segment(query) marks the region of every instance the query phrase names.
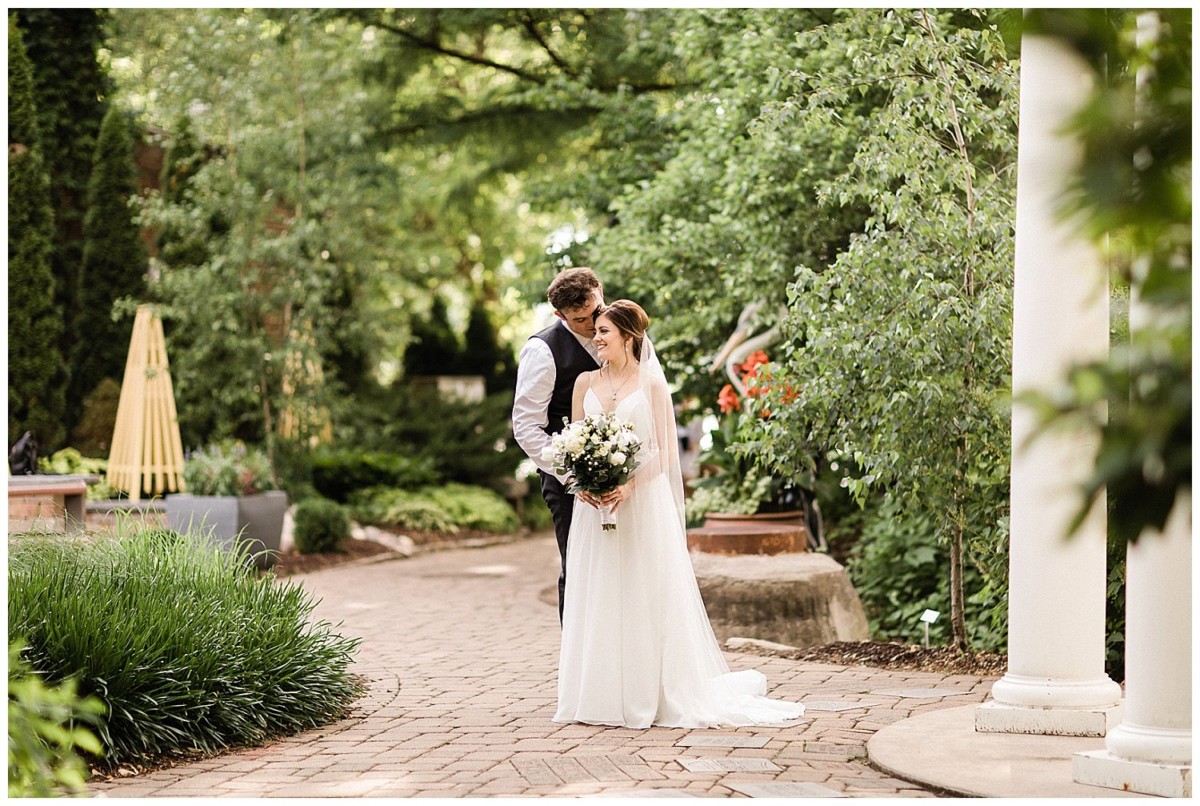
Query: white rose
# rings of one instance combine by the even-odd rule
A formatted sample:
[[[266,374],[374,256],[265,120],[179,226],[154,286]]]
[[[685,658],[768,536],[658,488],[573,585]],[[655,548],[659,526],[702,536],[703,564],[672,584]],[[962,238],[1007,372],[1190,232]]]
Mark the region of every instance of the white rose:
[[[551,445],[544,448],[541,453],[541,458],[545,461],[550,462],[554,461],[556,454],[555,446]]]
[[[620,451],[615,451],[610,457],[610,461],[613,466],[621,466],[626,460],[626,454]]]
[[[596,450],[596,454],[602,457],[608,455],[611,446],[605,443],[598,446]]]

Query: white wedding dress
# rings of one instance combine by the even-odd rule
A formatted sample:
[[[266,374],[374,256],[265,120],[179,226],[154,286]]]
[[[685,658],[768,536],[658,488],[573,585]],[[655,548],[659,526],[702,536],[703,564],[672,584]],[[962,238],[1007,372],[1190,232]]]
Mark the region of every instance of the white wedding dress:
[[[602,531],[598,511],[577,498],[568,545],[566,587],[558,681],[558,703],[554,721],[644,728],[652,725],[697,728],[727,725],[777,724],[804,714],[803,705],[766,698],[766,677],[754,670],[730,673],[712,631],[700,594],[686,546],[673,411],[665,381],[644,371],[639,388],[616,404],[615,414],[632,423],[643,444],[633,492],[618,508],[616,531]],[[586,414],[604,410],[594,390],[588,389],[583,400]]]

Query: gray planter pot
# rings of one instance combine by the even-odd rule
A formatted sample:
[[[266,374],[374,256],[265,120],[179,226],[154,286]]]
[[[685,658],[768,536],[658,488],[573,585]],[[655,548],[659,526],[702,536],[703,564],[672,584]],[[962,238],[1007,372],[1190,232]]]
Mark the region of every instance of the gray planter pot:
[[[221,548],[229,550],[237,546],[239,538],[249,541],[248,549],[255,557],[259,568],[274,565],[275,555],[279,552],[284,518],[288,505],[286,491],[269,491],[261,494],[241,497],[223,496],[200,496],[188,494],[174,494],[164,498],[168,527],[180,533],[192,533],[206,537]]]

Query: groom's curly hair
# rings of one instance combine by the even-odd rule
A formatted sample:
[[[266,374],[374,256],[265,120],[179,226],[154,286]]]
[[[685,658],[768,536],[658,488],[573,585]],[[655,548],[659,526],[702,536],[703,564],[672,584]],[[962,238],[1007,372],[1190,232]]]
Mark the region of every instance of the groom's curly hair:
[[[593,299],[596,290],[602,288],[600,280],[591,268],[579,267],[564,270],[557,275],[547,289],[547,299],[557,311],[564,312],[584,307]]]

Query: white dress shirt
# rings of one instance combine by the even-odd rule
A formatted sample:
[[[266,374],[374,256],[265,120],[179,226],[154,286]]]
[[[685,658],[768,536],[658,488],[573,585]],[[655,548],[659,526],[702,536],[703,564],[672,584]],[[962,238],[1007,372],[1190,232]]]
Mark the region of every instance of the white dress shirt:
[[[556,379],[557,371],[552,353],[548,344],[540,338],[529,338],[519,353],[515,395],[512,416],[513,431],[516,441],[538,468],[565,483],[566,479],[554,472],[552,464],[542,458],[542,450],[551,445],[551,437],[543,429],[549,424],[548,409]],[[564,321],[559,319],[557,325],[567,329],[586,351],[599,363],[596,347],[591,339],[580,336],[569,329]]]

